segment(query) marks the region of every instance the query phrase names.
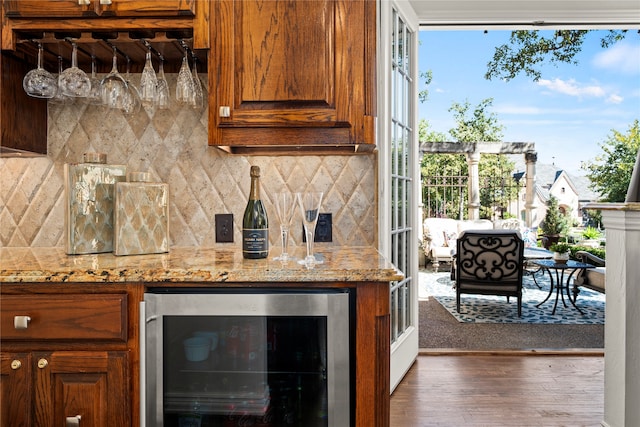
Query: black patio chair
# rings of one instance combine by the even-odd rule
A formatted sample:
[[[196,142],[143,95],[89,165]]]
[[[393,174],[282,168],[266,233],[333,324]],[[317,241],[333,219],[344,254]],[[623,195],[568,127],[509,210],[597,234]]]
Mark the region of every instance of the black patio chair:
[[[464,232],[458,237],[455,264],[455,278],[457,311],[460,311],[461,294],[473,294],[507,296],[507,303],[512,296],[517,298],[517,304],[518,316],[521,316],[522,304],[523,271],[524,255],[524,243],[518,231],[510,230],[470,230]]]

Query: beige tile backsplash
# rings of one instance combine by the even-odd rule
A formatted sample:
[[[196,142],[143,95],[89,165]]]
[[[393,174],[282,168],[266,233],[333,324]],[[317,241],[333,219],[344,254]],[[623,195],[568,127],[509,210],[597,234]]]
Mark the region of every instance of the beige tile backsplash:
[[[67,162],[80,162],[84,152],[95,151],[107,153],[107,163],[125,164],[128,171],[149,171],[154,181],[168,182],[170,190],[170,246],[215,246],[223,248],[240,247],[242,214],[248,197],[250,182],[249,171],[251,164],[262,167],[261,194],[269,214],[271,245],[277,252],[279,227],[270,200],[274,193],[285,188],[295,192],[313,189],[326,192],[321,211],[333,213],[333,245],[377,245],[377,182],[376,155],[332,156],[246,156],[230,155],[207,145],[207,111],[198,111],[173,105],[171,109],[162,111],[142,110],[132,118],[105,108],[76,103],[69,105],[49,105],[48,155],[34,158],[0,158],[0,246],[64,246],[64,202],[63,164]],[[234,213],[234,243],[215,243],[214,215],[218,213]],[[292,231],[291,245],[302,245],[301,219],[297,213]],[[176,75],[168,75],[172,88]]]

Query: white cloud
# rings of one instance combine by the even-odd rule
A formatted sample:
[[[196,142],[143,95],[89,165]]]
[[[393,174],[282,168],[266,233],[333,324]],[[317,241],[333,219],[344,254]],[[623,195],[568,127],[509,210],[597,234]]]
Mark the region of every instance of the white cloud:
[[[615,94],[610,94],[606,101],[606,102],[610,104],[619,104],[623,102],[624,98],[619,95]]]
[[[616,70],[626,74],[640,74],[640,44],[634,45],[627,43],[619,42],[602,52],[595,55],[593,62],[594,66],[604,69]]]
[[[537,84],[553,92],[576,97],[581,97],[585,96],[590,97],[602,97],[606,96],[606,92],[601,86],[595,85],[581,85],[573,79],[568,80],[564,80],[556,78],[552,80],[540,79]]]

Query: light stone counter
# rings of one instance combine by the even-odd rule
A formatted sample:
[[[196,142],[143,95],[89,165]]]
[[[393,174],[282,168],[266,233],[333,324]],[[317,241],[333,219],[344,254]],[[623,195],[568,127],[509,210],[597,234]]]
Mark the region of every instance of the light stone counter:
[[[0,248],[0,283],[64,283],[101,282],[108,283],[123,282],[168,283],[191,282],[219,283],[226,282],[388,282],[402,279],[402,274],[373,247],[356,247],[342,248],[336,247],[316,248],[316,253],[324,256],[324,263],[308,269],[294,261],[284,264],[273,259],[279,254],[278,248],[272,248],[269,258],[261,260],[245,260],[238,248],[226,250],[198,247],[171,248],[169,253],[163,254],[124,256],[118,257],[110,253],[91,255],[65,255],[63,248],[57,247],[37,248]],[[299,252],[293,254],[300,259],[305,255],[303,248],[298,248]]]

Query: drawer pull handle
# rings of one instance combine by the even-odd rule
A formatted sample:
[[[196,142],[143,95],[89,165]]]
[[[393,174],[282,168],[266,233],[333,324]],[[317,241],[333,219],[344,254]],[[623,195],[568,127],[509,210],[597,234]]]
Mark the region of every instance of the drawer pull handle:
[[[27,329],[31,319],[29,316],[14,316],[14,325],[15,329],[20,330]]]
[[[46,367],[48,364],[48,363],[47,359],[43,358],[42,358],[38,360],[37,364],[38,368],[42,369]]]
[[[21,361],[16,359],[11,362],[11,368],[14,370],[20,369],[21,367]]]
[[[66,417],[66,427],[76,427],[80,426],[81,415],[76,415],[76,416],[70,417]]]

